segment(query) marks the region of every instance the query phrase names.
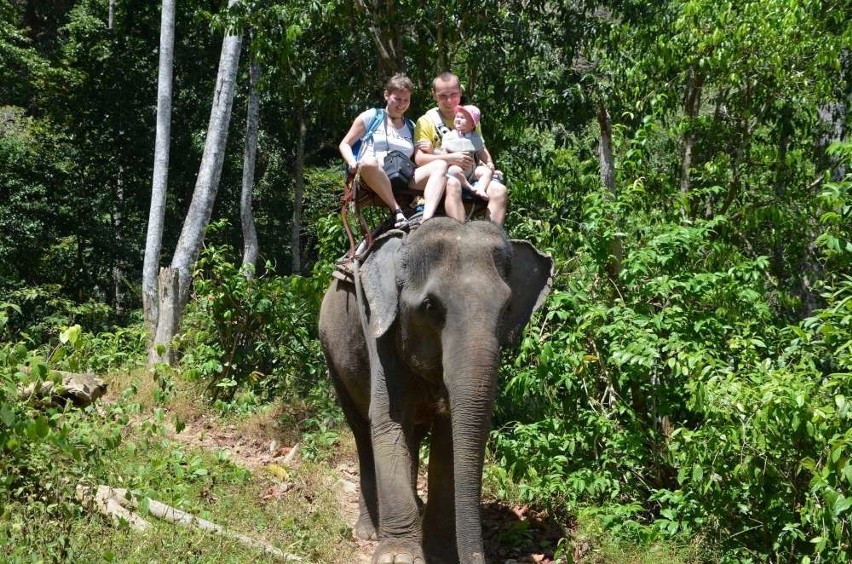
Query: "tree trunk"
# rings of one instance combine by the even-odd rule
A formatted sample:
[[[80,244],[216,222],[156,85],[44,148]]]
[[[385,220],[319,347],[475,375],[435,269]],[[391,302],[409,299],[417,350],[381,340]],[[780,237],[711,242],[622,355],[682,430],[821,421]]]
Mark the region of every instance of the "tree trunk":
[[[703,74],[697,73],[693,70],[688,84],[684,110],[687,122],[687,127],[683,137],[681,170],[679,188],[683,204],[682,213],[685,218],[690,211],[690,190],[691,186],[690,171],[692,164],[692,152],[695,139],[695,120],[699,112],[704,78]]]
[[[852,105],[852,50],[844,48],[840,54],[838,79],[835,83],[833,100],[818,109],[818,115],[823,124],[822,134],[816,141],[816,166],[819,174],[828,169],[831,182],[841,182],[847,174],[846,167],[841,159],[827,155],[828,148],[833,143],[847,140],[849,133],[849,116]],[[806,256],[800,267],[801,271],[799,293],[803,302],[800,313],[801,318],[808,317],[822,304],[815,287],[815,281],[825,279],[824,269],[819,259],[819,250],[814,241],[820,229],[813,217],[819,217],[824,210],[819,211],[809,219],[809,225],[812,236],[807,248]],[[820,183],[816,182],[811,185],[815,192],[808,197],[816,198]]]
[[[598,105],[597,118],[600,131],[599,156],[600,164],[600,176],[602,184],[613,198],[616,196],[614,162],[612,147],[612,129],[608,111],[602,100],[599,100]],[[621,269],[622,255],[622,243],[619,237],[614,234],[610,247],[610,262],[607,268],[611,278],[616,279]],[[614,218],[614,222],[618,222],[618,218]]]
[[[159,309],[157,281],[164,221],[168,174],[170,138],[175,22],[175,0],[163,0],[162,4],[157,107],[157,117],[154,164],[151,203],[147,228],[146,245],[143,267],[142,294],[145,327],[151,344],[158,323]]]
[[[109,0],[108,17],[108,29],[113,31],[114,27],[114,20],[116,4],[116,0]]]
[[[172,360],[171,347],[171,340],[176,333],[179,323],[179,315],[177,311],[177,296],[179,289],[179,278],[177,270],[173,268],[161,268],[159,275],[159,293],[160,313],[155,333],[153,337],[153,343],[148,352],[148,365],[152,366],[157,363],[164,363],[171,364]]]
[[[436,23],[436,28],[437,62],[437,72],[443,72],[450,69],[447,55],[447,49],[444,25],[446,21],[443,10],[438,10],[438,20]]]
[[[248,278],[252,278],[255,272],[258,254],[258,241],[252,206],[252,200],[258,139],[259,119],[259,95],[257,89],[260,76],[260,65],[254,58],[250,63],[249,78],[249,94],[247,114],[246,136],[244,154],[244,163],[240,204],[240,212],[244,245],[243,246],[243,273]]]
[[[611,195],[615,195],[615,185],[614,162],[612,150],[612,132],[609,114],[603,102],[599,100],[598,105],[597,119],[600,131],[599,156],[600,166],[600,176],[602,184],[608,190]]]
[[[827,155],[827,148],[833,143],[847,138],[849,129],[847,117],[849,115],[852,104],[852,50],[845,48],[841,52],[839,64],[840,70],[834,94],[834,100],[818,109],[819,117],[823,124],[823,133],[817,141],[818,167],[822,169],[829,169],[831,181],[838,182],[844,178],[846,172],[845,168],[837,158],[832,158]]]
[[[294,201],[291,225],[292,273],[297,274],[301,272],[301,233],[304,190],[304,178],[305,140],[307,128],[305,121],[304,103],[300,104],[298,119],[299,131],[296,152],[294,175],[295,179],[294,194]]]
[[[178,241],[171,265],[176,274],[177,288],[165,295],[161,290],[160,316],[155,337],[155,346],[165,347],[163,354],[154,354],[169,362],[174,361],[170,349],[171,341],[179,329],[181,317],[189,298],[192,268],[200,252],[206,228],[211,217],[222,169],[234,95],[241,45],[241,36],[228,33],[223,42],[206,140],[192,200]],[[228,7],[232,7],[238,0],[229,0]]]
[[[403,55],[401,27],[394,22],[394,3],[380,0],[356,0],[356,6],[367,16],[369,32],[377,51],[379,63],[379,76],[389,76],[397,72],[404,71],[404,59]]]
[[[124,197],[123,174],[123,167],[119,166],[116,180],[112,213],[112,223],[115,240],[115,255],[113,263],[113,289],[114,311],[121,316],[124,312],[124,294],[123,289],[125,277],[125,266],[123,246],[123,219]]]

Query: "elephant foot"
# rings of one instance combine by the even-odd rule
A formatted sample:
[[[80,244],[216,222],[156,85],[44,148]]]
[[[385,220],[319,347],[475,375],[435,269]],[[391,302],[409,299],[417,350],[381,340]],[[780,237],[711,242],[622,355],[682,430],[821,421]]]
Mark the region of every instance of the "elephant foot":
[[[424,551],[428,558],[429,564],[458,564],[459,560],[457,555],[455,543],[450,544],[450,543],[445,542],[440,544],[428,545],[424,544]]]
[[[419,543],[408,539],[385,539],[380,543],[373,556],[372,564],[426,564],[425,558]]]
[[[378,537],[377,532],[377,528],[368,514],[360,517],[355,525],[353,532],[356,538],[363,540],[377,540]]]

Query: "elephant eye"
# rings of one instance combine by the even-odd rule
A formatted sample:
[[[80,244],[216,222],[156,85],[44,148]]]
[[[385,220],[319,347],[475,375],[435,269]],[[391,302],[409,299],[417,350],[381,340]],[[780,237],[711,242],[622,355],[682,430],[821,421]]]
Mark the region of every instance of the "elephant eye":
[[[420,304],[420,311],[425,315],[435,321],[441,321],[443,318],[443,308],[439,300],[435,297],[430,295],[425,297]]]

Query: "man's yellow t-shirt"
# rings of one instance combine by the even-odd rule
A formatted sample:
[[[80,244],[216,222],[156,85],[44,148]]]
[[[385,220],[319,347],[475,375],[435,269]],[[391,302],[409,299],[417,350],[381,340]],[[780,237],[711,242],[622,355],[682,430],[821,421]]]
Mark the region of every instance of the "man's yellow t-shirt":
[[[427,112],[417,120],[414,131],[414,142],[415,146],[422,141],[429,141],[433,149],[440,149],[443,135],[450,131],[454,127],[453,119],[445,120],[436,107]],[[438,117],[443,125],[441,133],[439,135],[437,120]],[[474,130],[481,136],[481,129],[479,123]]]

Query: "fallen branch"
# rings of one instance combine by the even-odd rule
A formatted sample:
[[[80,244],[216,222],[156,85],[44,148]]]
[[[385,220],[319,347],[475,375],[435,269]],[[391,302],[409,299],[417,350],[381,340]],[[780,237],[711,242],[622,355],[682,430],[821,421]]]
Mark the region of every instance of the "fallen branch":
[[[288,465],[292,464],[295,457],[299,450],[300,444],[297,442],[291,449],[285,457],[282,464]]]
[[[283,561],[302,561],[301,557],[286,553],[269,544],[242,534],[231,532],[214,523],[177,509],[156,500],[149,499],[147,511],[154,517],[176,524],[195,527],[200,529],[232,538],[247,546],[260,549],[265,553],[273,556]],[[145,530],[150,527],[149,523],[134,513],[129,509],[138,509],[138,503],[136,499],[127,495],[127,490],[123,488],[113,488],[103,485],[99,485],[93,497],[89,488],[77,487],[78,498],[90,503],[94,503],[100,512],[105,515],[126,520],[136,530]]]
[[[152,527],[150,523],[135,513],[125,508],[117,498],[117,490],[104,486],[99,486],[96,492],[92,496],[90,488],[82,486],[77,486],[76,491],[77,498],[90,507],[94,506],[101,514],[115,520],[123,520],[127,522],[132,529],[139,531],[145,531]]]

